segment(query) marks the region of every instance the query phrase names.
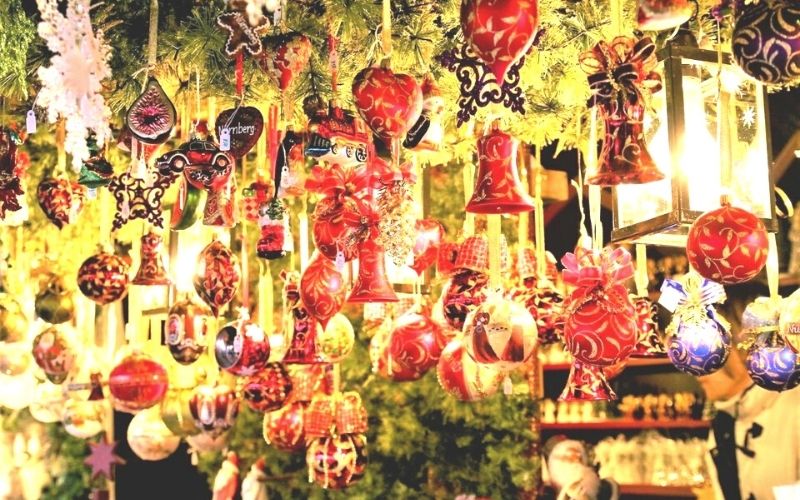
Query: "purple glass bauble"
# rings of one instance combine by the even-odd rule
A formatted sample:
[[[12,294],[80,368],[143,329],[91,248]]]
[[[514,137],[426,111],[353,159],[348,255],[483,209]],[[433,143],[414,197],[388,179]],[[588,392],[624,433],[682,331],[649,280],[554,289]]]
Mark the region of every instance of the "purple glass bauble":
[[[766,84],[787,84],[800,78],[800,6],[795,2],[784,0],[771,0],[745,6],[735,24],[732,39],[732,50],[735,61],[748,75]]]
[[[677,326],[677,331],[669,337],[668,356],[676,368],[691,375],[700,376],[711,374],[721,368],[727,360],[731,346],[731,335],[721,324],[711,318],[707,318],[699,323],[691,323],[683,322]]]
[[[791,389],[800,385],[800,366],[798,356],[784,341],[776,332],[766,332],[758,335],[755,342],[748,351],[746,362],[747,370],[755,384],[770,391],[782,391]]]

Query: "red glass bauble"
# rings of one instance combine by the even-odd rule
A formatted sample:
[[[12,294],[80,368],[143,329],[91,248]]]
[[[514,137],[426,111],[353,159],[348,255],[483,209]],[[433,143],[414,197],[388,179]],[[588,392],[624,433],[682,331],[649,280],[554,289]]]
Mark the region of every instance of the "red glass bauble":
[[[307,66],[312,50],[312,44],[308,37],[299,33],[291,32],[280,35],[273,39],[266,39],[263,54],[257,59],[260,66],[276,83],[282,92],[287,91],[295,76],[302,72]]]
[[[332,261],[317,252],[311,262],[303,272],[300,283],[300,295],[302,302],[310,314],[316,318],[325,330],[329,320],[340,310],[346,298],[347,287],[343,276]]]
[[[255,375],[250,376],[245,382],[242,391],[243,397],[248,406],[255,411],[266,413],[277,410],[285,405],[289,398],[292,390],[292,381],[287,371],[281,363],[269,363],[262,371]]]
[[[241,270],[238,259],[234,253],[220,241],[215,240],[204,248],[198,257],[193,282],[195,290],[200,297],[211,309],[215,316],[219,314],[220,309],[232,300],[240,284],[241,276]]]
[[[443,351],[437,365],[437,377],[440,385],[446,392],[462,401],[478,401],[496,393],[502,376],[498,371],[489,365],[480,364],[476,362],[467,354],[464,344],[461,339],[457,338],[450,341]]]
[[[497,82],[503,82],[508,68],[527,53],[534,41],[539,23],[538,4],[537,0],[462,0],[460,14],[462,31],[467,42],[495,76]]]
[[[304,419],[307,406],[306,402],[295,401],[277,410],[264,415],[263,426],[263,436],[266,442],[271,445],[284,452],[295,453],[305,449]]]
[[[359,264],[357,277],[347,301],[351,303],[386,302],[395,302],[399,300],[386,274],[385,263],[385,256],[383,248],[372,240],[366,240],[359,245]]]
[[[310,442],[307,449],[306,459],[309,470],[309,476],[320,486],[326,489],[343,489],[360,480],[364,475],[368,460],[366,437],[361,434],[345,434],[337,436],[330,436],[317,438]]]
[[[313,234],[314,242],[318,250],[327,258],[336,261],[338,252],[342,254],[345,262],[355,259],[358,255],[357,236],[358,226],[348,223],[347,221],[360,219],[358,205],[352,197],[343,197],[339,200],[332,198],[324,198],[317,203],[314,213]]]
[[[205,352],[207,345],[207,338],[213,317],[211,310],[205,305],[187,297],[175,303],[169,310],[166,325],[166,343],[173,358],[179,363],[185,365],[193,363]]]
[[[99,304],[104,305],[121,299],[127,295],[129,280],[128,272],[130,267],[127,262],[117,255],[101,252],[86,259],[78,270],[77,280],[80,291],[88,298]]]
[[[492,294],[468,317],[464,329],[465,346],[469,355],[479,363],[494,365],[501,370],[511,370],[528,360],[534,352],[538,339],[535,320],[524,306],[505,298],[499,294]]]
[[[113,400],[114,408],[118,411],[132,413],[151,407],[161,402],[167,392],[168,384],[168,377],[167,372],[163,365],[156,361],[148,355],[141,352],[134,352],[124,357],[110,372],[108,384]]]
[[[660,31],[673,29],[678,27],[687,21],[693,16],[695,8],[689,0],[639,0],[637,19],[639,29],[643,31]]]
[[[37,364],[44,372],[48,380],[55,384],[60,384],[65,381],[69,373],[75,365],[76,353],[67,335],[58,326],[50,326],[36,336],[33,342],[33,357]]]
[[[267,366],[270,352],[269,340],[261,327],[248,319],[243,318],[225,325],[218,333],[215,342],[215,357],[218,364],[221,368],[235,375],[242,376],[251,376],[257,374]]]
[[[190,411],[197,427],[206,433],[215,436],[221,435],[232,427],[239,410],[239,401],[234,391],[227,386],[219,384],[213,385],[201,385],[195,388],[189,403]]]
[[[399,364],[419,373],[423,374],[436,365],[446,343],[446,339],[441,329],[428,315],[414,312],[409,312],[397,319],[391,337],[388,348],[388,354],[394,362]]]
[[[413,262],[410,267],[419,275],[436,262],[438,255],[439,247],[444,238],[444,228],[440,222],[434,219],[421,219],[416,221],[415,226],[417,237],[413,249]]]
[[[726,285],[742,283],[750,280],[757,276],[766,264],[768,253],[768,241],[766,228],[761,220],[751,212],[725,204],[720,208],[703,214],[693,223],[688,233],[686,251],[689,262],[692,268],[705,278]]]
[[[481,304],[485,299],[485,288],[488,282],[488,275],[483,273],[469,270],[462,270],[454,274],[449,283],[445,288],[443,294],[443,314],[449,326],[456,330],[462,330],[467,315]]]
[[[407,382],[419,380],[424,375],[425,371],[420,371],[399,361],[395,361],[390,355],[391,332],[386,329],[382,329],[371,338],[369,352],[373,371],[382,377],[397,382]]]
[[[391,69],[383,67],[370,67],[362,70],[354,77],[352,88],[355,106],[361,116],[374,133],[384,139],[401,139],[416,122],[422,112],[423,96],[421,88],[412,75],[395,73]]]

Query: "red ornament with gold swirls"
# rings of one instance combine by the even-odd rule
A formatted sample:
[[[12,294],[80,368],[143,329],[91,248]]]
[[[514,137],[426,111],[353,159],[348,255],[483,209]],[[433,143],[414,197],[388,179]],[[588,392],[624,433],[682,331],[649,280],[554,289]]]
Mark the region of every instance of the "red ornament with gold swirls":
[[[320,253],[331,260],[336,260],[338,251],[342,253],[346,263],[358,257],[358,249],[355,243],[358,226],[347,223],[348,220],[356,220],[360,217],[356,201],[350,197],[343,197],[339,199],[329,197],[323,199],[318,202],[314,212],[313,237],[316,246]]]
[[[269,363],[263,370],[247,379],[242,390],[243,397],[248,406],[255,411],[265,413],[277,410],[284,406],[289,399],[292,389],[292,381],[287,371],[281,363]]]
[[[310,478],[319,485],[326,489],[343,489],[360,480],[364,475],[367,465],[367,458],[366,437],[362,434],[344,434],[336,436],[326,436],[315,439],[309,443],[306,456]]]
[[[421,87],[411,75],[395,73],[389,67],[369,67],[360,71],[353,80],[352,90],[354,99],[354,104],[361,116],[372,130],[383,139],[398,139],[403,137],[416,122],[422,112],[423,98]]]
[[[167,372],[163,365],[142,352],[133,352],[122,359],[112,370],[109,375],[108,385],[113,399],[114,408],[118,411],[133,413],[154,406],[162,401],[166,394],[168,386],[168,379]]]
[[[440,328],[428,315],[414,312],[409,312],[397,319],[389,344],[388,352],[394,363],[398,363],[410,369],[423,374],[436,365],[446,344],[446,339]]]
[[[766,264],[768,252],[767,231],[762,221],[755,215],[743,209],[724,204],[721,208],[705,213],[693,223],[688,233],[686,251],[690,265],[703,277],[725,285],[742,283],[750,280],[757,276]]]
[[[318,320],[324,331],[328,322],[341,308],[346,298],[347,287],[343,276],[332,261],[317,252],[312,261],[304,271],[300,283],[300,297],[308,312]]]

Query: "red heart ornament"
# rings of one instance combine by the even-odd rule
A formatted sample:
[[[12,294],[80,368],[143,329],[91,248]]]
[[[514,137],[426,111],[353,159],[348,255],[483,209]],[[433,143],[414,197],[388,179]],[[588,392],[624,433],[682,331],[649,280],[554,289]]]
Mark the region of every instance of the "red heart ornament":
[[[221,137],[223,129],[228,128],[230,139],[230,154],[237,158],[242,158],[256,145],[262,133],[264,126],[263,116],[257,108],[248,106],[224,110],[216,119],[217,136]]]
[[[265,40],[265,46],[262,57],[258,61],[261,68],[266,73],[276,82],[282,92],[289,88],[295,76],[301,72],[307,65],[310,57],[312,46],[310,40],[304,35],[297,33],[286,33],[270,40]]]
[[[422,112],[423,96],[421,88],[417,81],[411,76],[406,74],[398,74],[386,67],[371,67],[361,70],[355,77],[352,86],[355,105],[359,113],[374,133],[384,139],[395,139],[403,137],[416,122]]]
[[[462,31],[468,43],[495,76],[497,83],[503,82],[508,68],[528,52],[536,36],[539,20],[537,0],[462,0],[460,15]]]

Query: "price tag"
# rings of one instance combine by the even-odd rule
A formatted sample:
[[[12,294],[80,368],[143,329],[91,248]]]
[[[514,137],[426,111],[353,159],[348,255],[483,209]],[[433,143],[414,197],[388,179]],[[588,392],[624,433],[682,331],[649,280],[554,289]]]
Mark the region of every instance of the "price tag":
[[[27,112],[26,119],[26,130],[28,134],[32,134],[36,133],[37,128],[36,117],[35,113],[32,109]]]
[[[345,259],[344,252],[340,249],[338,249],[335,258],[335,266],[340,273],[344,270],[345,263]]]
[[[220,151],[229,151],[231,146],[230,135],[230,129],[226,127],[221,129],[220,134]]]

